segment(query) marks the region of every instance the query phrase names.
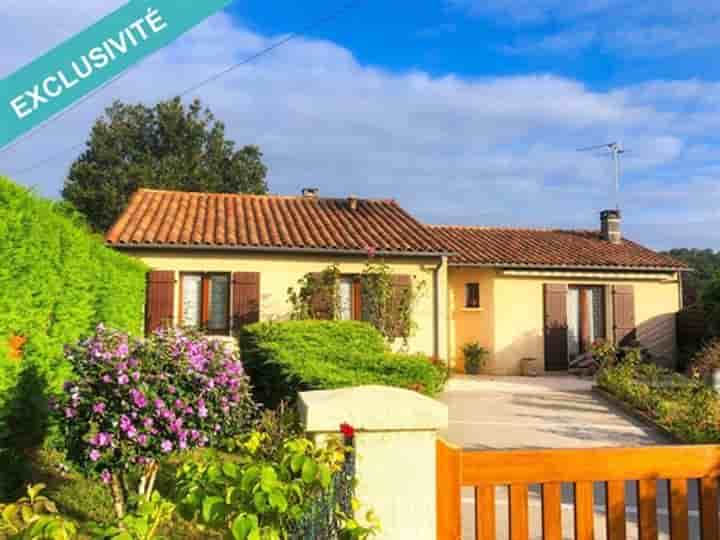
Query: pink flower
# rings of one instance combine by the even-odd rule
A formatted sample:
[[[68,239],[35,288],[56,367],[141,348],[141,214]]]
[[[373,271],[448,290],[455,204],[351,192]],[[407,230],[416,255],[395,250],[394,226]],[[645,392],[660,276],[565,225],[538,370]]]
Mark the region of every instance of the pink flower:
[[[102,377],[102,381],[107,384],[111,384],[112,383],[112,379],[110,375],[107,374]]]
[[[77,412],[75,409],[68,407],[66,407],[64,412],[66,418],[72,418],[76,416]]]
[[[138,381],[140,378],[140,373],[136,371],[132,373],[132,377],[134,381]]]
[[[106,405],[102,402],[98,402],[93,405],[93,412],[100,415],[104,414],[104,413],[106,409]]]
[[[140,408],[144,408],[147,404],[147,400],[144,394],[140,391],[136,389],[131,389],[130,394],[136,407]]]
[[[100,459],[101,455],[101,453],[96,449],[94,449],[90,451],[89,455],[90,459],[94,462],[96,462]]]
[[[108,484],[110,484],[112,476],[110,472],[106,469],[104,470],[103,470],[100,476],[103,483]]]
[[[129,377],[125,374],[121,374],[118,378],[118,383],[121,385],[125,385],[129,383]]]
[[[161,448],[164,453],[168,453],[172,451],[173,447],[173,443],[171,441],[167,440],[163,440],[161,444]]]

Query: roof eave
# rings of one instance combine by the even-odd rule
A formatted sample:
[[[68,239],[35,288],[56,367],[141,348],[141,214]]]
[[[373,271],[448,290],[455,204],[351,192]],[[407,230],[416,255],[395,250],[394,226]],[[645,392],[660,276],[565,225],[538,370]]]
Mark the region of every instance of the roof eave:
[[[130,250],[135,249],[147,250],[154,249],[171,250],[226,251],[241,252],[290,253],[352,255],[368,256],[368,250],[362,249],[307,248],[303,247],[263,246],[234,246],[203,244],[182,244],[116,243],[106,242],[107,247]],[[448,257],[456,254],[452,252],[430,251],[407,251],[377,250],[374,255],[379,256],[418,257]]]
[[[456,267],[498,268],[503,268],[526,269],[532,270],[536,269],[551,270],[564,270],[562,271],[574,270],[633,271],[679,272],[692,272],[693,270],[689,268],[679,267],[643,266],[619,265],[560,265],[516,263],[478,263],[456,262],[448,262],[449,266]]]

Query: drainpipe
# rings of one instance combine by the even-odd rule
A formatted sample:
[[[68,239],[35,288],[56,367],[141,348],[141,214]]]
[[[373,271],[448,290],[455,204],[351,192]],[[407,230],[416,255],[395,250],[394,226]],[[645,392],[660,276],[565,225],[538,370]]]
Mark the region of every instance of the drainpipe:
[[[436,359],[440,362],[440,317],[439,310],[441,302],[440,293],[441,295],[440,286],[439,273],[443,265],[443,261],[441,257],[441,261],[433,269],[433,287],[434,291],[433,304],[433,330],[434,334],[433,345],[433,353]],[[450,377],[450,359],[446,358],[447,376]]]

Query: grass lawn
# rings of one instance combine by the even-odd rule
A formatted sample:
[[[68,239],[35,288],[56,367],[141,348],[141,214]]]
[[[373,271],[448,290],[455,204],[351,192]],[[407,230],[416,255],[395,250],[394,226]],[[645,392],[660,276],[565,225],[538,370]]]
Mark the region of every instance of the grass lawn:
[[[61,456],[58,452],[44,450],[37,453],[32,463],[32,484],[43,483],[48,486],[43,493],[57,504],[59,512],[83,524],[88,522],[111,523],[114,518],[110,493],[106,486],[98,481],[91,481],[76,473],[63,473],[60,468]],[[221,536],[207,531],[200,531],[191,524],[179,517],[176,513],[171,524],[161,533],[170,538],[180,540],[195,540],[221,538]],[[170,460],[161,467],[157,481],[157,490],[168,499],[172,500],[176,462]]]

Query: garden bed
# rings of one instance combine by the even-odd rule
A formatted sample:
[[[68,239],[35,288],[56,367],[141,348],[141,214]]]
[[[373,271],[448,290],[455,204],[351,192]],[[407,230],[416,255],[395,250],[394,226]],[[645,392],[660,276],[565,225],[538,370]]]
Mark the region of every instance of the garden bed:
[[[663,369],[651,364],[628,361],[603,368],[599,373],[597,379],[599,393],[620,405],[632,415],[640,420],[651,424],[676,442],[694,444],[720,442],[720,396],[698,378],[691,378]]]

